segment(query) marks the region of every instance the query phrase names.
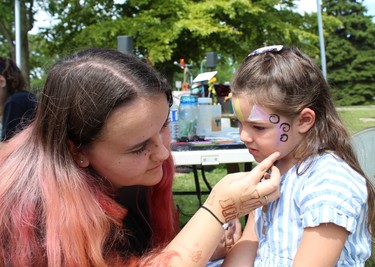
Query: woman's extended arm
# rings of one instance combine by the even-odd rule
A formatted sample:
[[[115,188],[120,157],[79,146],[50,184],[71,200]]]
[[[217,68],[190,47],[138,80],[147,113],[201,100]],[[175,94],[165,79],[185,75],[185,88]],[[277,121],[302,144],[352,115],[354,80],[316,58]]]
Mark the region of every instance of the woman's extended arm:
[[[164,253],[170,253],[171,257],[167,265],[172,266],[187,266],[191,267],[198,266],[205,266],[223,235],[223,226],[219,221],[225,223],[242,216],[248,214],[256,208],[265,204],[264,196],[268,195],[270,202],[279,197],[279,192],[280,174],[277,168],[273,166],[274,161],[278,159],[279,153],[274,153],[255,167],[250,173],[243,173],[229,174],[217,183],[204,204],[207,209],[200,208],[180,232],[165,249]],[[271,178],[259,183],[265,172],[271,168],[272,172]],[[210,210],[215,216],[211,215]]]

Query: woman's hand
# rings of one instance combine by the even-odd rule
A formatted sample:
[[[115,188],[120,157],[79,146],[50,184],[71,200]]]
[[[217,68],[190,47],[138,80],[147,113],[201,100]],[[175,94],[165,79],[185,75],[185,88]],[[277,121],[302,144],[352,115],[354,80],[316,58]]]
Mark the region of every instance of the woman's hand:
[[[245,215],[259,207],[277,199],[280,195],[279,189],[280,179],[280,173],[277,167],[273,165],[279,156],[279,152],[275,152],[256,166],[251,172],[235,173],[229,174],[219,181],[215,186],[204,204],[204,206],[208,208],[220,219],[224,222],[230,222],[230,221]],[[271,170],[271,175],[266,171]]]
[[[164,250],[163,257],[168,258],[167,266],[192,267],[205,266],[210,258],[213,254],[223,236],[224,230],[223,222],[227,223],[251,212],[256,208],[276,199],[280,196],[279,190],[280,176],[279,170],[273,165],[280,154],[276,152],[264,160],[254,168],[251,172],[230,174],[226,176],[216,184],[204,205],[206,208],[200,208],[179,233]],[[272,171],[269,177],[264,175],[269,169]]]

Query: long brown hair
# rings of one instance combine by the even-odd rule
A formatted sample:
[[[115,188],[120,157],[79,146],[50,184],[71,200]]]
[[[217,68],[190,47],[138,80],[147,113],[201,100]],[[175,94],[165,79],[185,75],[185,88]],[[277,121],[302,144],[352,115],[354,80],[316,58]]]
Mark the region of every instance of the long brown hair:
[[[309,157],[313,157],[327,151],[333,151],[366,179],[368,194],[368,224],[371,235],[375,235],[375,209],[374,205],[375,193],[373,186],[362,170],[351,145],[351,138],[344,126],[336,110],[330,91],[329,85],[323,76],[321,71],[312,59],[295,47],[278,49],[264,53],[260,53],[255,56],[249,55],[239,67],[232,80],[231,88],[234,95],[250,95],[256,98],[257,102],[279,114],[292,118],[296,116],[305,108],[311,108],[316,113],[315,124],[297,148],[294,155],[298,162],[298,168]],[[303,172],[307,170],[297,168],[297,172]]]

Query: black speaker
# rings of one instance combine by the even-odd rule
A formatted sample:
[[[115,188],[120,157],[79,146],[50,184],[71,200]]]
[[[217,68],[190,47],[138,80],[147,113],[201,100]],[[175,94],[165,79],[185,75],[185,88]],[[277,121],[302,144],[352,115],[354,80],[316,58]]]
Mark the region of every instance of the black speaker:
[[[218,55],[214,52],[208,52],[206,55],[206,67],[209,68],[216,68],[217,56]]]
[[[117,37],[118,43],[118,51],[125,53],[133,54],[133,37],[127,36],[119,36]]]

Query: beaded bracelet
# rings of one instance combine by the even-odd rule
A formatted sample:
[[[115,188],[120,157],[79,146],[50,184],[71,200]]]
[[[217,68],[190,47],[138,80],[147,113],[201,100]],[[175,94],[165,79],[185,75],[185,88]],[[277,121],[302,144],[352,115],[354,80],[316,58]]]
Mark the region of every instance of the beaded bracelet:
[[[229,226],[229,224],[227,223],[223,223],[211,210],[206,207],[202,205],[201,208],[202,208],[210,213],[220,224],[224,230],[227,230]]]

